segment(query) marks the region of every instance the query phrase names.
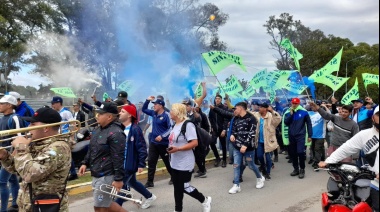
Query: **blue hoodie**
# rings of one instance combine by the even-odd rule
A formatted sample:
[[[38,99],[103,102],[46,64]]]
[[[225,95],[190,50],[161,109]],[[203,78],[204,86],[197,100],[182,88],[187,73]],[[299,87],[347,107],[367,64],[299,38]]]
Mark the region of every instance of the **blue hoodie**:
[[[290,112],[285,114],[285,118],[284,122],[288,127],[288,129],[289,137],[293,137],[297,139],[301,138],[305,138],[307,136],[312,139],[312,134],[313,134],[311,121],[310,117],[308,113],[305,109],[300,106],[298,106],[298,107],[291,116]]]
[[[30,117],[34,115],[34,110],[24,101],[23,100],[19,106],[17,106],[16,111],[15,109],[17,115],[21,117],[25,116]]]

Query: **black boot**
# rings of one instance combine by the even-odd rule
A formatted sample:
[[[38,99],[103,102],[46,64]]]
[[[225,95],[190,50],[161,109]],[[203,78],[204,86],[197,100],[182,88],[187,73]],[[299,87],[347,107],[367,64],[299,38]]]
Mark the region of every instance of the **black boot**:
[[[299,179],[303,179],[305,176],[305,170],[304,169],[300,169],[299,173],[299,177],[298,175]]]
[[[300,172],[297,168],[297,171],[296,169],[294,170],[293,171],[290,175],[292,176],[296,176],[300,174]]]
[[[220,159],[216,159],[214,163],[215,168],[216,167],[220,167],[219,166],[221,162],[221,160]]]

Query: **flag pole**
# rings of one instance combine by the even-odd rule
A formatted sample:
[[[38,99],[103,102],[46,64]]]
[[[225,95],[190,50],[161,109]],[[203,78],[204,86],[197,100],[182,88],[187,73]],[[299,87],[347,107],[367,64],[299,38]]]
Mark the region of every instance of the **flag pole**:
[[[307,90],[308,86],[306,86],[305,81],[304,83],[303,77],[300,70],[298,70],[298,72],[301,77],[301,78],[303,85],[307,87],[305,90],[307,94],[309,100],[311,101],[310,95],[309,94]]]

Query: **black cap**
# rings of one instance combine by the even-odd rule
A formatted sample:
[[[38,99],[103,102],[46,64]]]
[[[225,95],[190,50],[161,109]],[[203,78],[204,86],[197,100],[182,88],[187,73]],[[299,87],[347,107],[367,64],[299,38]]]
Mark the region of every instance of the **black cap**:
[[[124,91],[120,91],[117,96],[117,98],[127,98],[128,97],[128,93]]]
[[[97,109],[94,111],[101,114],[105,113],[118,114],[117,104],[114,102],[103,102],[101,106]]]
[[[190,99],[182,101],[182,104],[189,105],[189,106],[193,106],[194,104],[195,103],[191,100]]]
[[[164,101],[160,99],[155,99],[157,100],[151,103],[156,104],[158,104],[163,106],[164,107],[165,106],[165,102]]]
[[[157,95],[156,99],[159,99],[164,100],[164,97],[161,95]]]
[[[60,114],[55,110],[51,108],[44,107],[37,110],[32,117],[19,117],[24,120],[32,123],[36,122],[40,122],[48,124],[60,122],[62,121]]]
[[[260,107],[267,108],[270,106],[265,102],[257,105]]]
[[[123,100],[118,98],[119,99],[117,99],[113,101],[116,105],[117,103],[117,107],[118,106],[124,105],[124,101]]]
[[[350,101],[353,103],[358,102],[363,103],[365,102],[361,99],[358,99]]]

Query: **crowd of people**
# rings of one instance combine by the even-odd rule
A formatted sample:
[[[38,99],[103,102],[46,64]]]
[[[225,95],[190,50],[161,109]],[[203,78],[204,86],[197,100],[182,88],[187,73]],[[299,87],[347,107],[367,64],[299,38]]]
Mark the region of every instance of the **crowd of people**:
[[[94,103],[90,104],[80,100],[74,104],[71,112],[63,106],[63,99],[57,96],[52,98],[51,108],[44,107],[34,112],[20,97],[19,93],[11,92],[0,99],[0,113],[4,114],[0,121],[0,130],[15,129],[77,119],[85,127],[85,114],[87,114],[92,133],[88,151],[77,173],[71,155],[67,152],[72,145],[73,137],[69,135],[69,125],[32,130],[32,138],[18,137],[13,141],[3,142],[1,146],[12,146],[12,149],[0,149],[0,158],[3,167],[0,171],[1,211],[30,211],[33,198],[41,195],[54,193],[59,200],[60,211],[64,211],[68,208],[67,194],[64,188],[68,180],[75,180],[89,169],[92,177],[94,211],[128,211],[121,206],[125,200],[119,197],[115,200],[101,190],[102,185],[110,185],[118,191],[122,190],[129,191],[131,187],[145,198],[141,205],[143,209],[149,208],[158,198],[148,189],[153,187],[157,163],[160,157],[170,176],[168,184],[174,187],[175,211],[182,211],[184,194],[191,196],[199,201],[203,211],[211,211],[212,198],[191,185],[191,178],[207,178],[207,173],[205,160],[211,149],[214,158],[214,166],[225,168],[230,164],[233,170],[231,176],[232,186],[228,194],[236,194],[242,191],[243,174],[246,167],[252,170],[256,178],[256,189],[263,189],[268,181],[273,180],[271,174],[280,154],[285,154],[293,170],[289,174],[300,179],[306,178],[306,163],[310,164],[315,172],[330,163],[345,162],[353,162],[360,166],[368,163],[376,174],[377,185],[371,186],[372,208],[378,212],[379,122],[378,105],[374,103],[370,97],[355,100],[349,105],[341,105],[334,96],[331,101],[319,100],[306,102],[294,97],[284,102],[276,98],[272,105],[270,101],[242,101],[232,105],[229,97],[218,94],[206,101],[205,83],[201,83],[204,91],[200,97],[194,99],[188,98],[179,103],[170,104],[162,95],[150,96],[135,105],[128,100],[128,93],[124,91],[119,92],[116,98],[100,102],[93,96]],[[136,175],[148,167],[148,175],[145,185],[136,179]],[[45,139],[39,142],[30,141],[59,133],[67,136]],[[200,129],[211,135],[207,142],[199,134]],[[196,146],[206,145],[204,151],[195,151]],[[7,205],[11,192],[13,200],[9,209]],[[20,188],[17,175],[21,177],[22,183]],[[128,197],[128,192],[119,195]]]

